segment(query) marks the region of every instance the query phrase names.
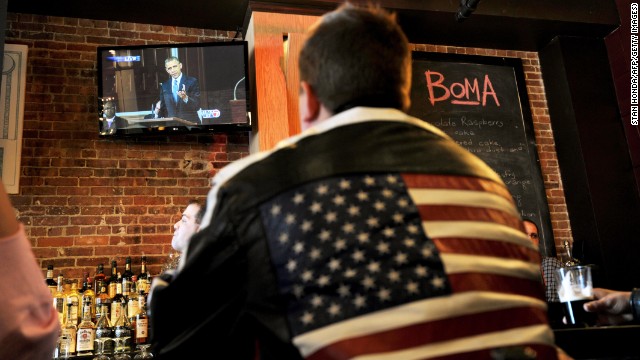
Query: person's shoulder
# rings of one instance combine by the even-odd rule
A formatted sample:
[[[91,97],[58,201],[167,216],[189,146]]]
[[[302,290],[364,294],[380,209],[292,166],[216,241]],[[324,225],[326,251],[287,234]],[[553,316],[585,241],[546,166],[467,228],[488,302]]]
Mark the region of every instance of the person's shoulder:
[[[557,268],[563,267],[563,265],[561,261],[556,257],[542,257],[542,263],[548,266],[551,266]]]

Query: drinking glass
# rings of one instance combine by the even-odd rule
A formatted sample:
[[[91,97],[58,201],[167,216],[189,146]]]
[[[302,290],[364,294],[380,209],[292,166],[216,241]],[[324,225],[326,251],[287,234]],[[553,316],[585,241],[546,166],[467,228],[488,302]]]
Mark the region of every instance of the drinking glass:
[[[108,338],[104,337],[106,338],[96,338],[95,340],[97,343],[97,347],[96,356],[91,360],[112,360],[109,356],[104,353],[104,348],[106,340],[107,341],[112,341],[112,338]]]
[[[148,348],[152,345],[148,344],[141,344],[136,347],[140,349],[140,353],[139,353],[134,356],[134,360],[145,359],[153,359],[154,357],[152,353],[148,351]]]
[[[563,309],[565,314],[566,323],[571,326],[583,327],[595,325],[596,315],[593,313],[587,313],[583,308],[583,304],[589,301],[593,300],[593,288],[591,270],[590,266],[571,266],[557,269],[555,274],[558,287],[558,294],[560,301],[563,305]]]
[[[127,348],[125,344],[126,342],[130,337],[122,337],[118,338],[115,338],[116,343],[114,355],[113,360],[132,360],[131,356],[127,353]]]

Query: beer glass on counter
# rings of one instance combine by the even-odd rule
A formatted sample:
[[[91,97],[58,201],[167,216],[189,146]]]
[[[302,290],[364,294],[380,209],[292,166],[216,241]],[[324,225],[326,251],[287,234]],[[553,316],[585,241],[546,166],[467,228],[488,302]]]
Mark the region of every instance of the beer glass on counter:
[[[567,325],[579,327],[586,327],[594,325],[596,320],[596,315],[593,313],[588,313],[583,309],[583,304],[589,301],[593,300],[593,286],[590,266],[577,265],[579,266],[570,266],[557,269],[555,274],[558,286],[558,294],[560,301],[563,305],[563,309]]]

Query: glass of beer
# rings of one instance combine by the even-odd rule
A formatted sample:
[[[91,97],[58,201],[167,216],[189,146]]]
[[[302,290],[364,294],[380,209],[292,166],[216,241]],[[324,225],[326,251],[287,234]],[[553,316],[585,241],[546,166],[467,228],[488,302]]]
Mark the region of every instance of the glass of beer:
[[[567,325],[579,327],[585,327],[595,325],[596,315],[593,313],[588,313],[583,309],[583,304],[589,301],[593,300],[593,288],[591,270],[590,266],[572,266],[557,269],[555,274],[558,286],[558,293],[560,301],[563,305],[563,309]]]

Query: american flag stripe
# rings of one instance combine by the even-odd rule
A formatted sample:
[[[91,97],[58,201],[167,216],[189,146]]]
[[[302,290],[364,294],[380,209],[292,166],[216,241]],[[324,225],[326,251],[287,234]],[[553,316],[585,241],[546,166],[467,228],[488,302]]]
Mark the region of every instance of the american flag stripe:
[[[522,225],[522,221],[517,217],[512,214],[508,214],[500,210],[488,208],[464,206],[436,205],[430,206],[419,205],[418,209],[422,218],[432,221],[440,221],[454,219],[461,221],[479,221],[499,223],[519,230]]]
[[[536,259],[540,256],[537,249],[528,248],[510,243],[502,242],[498,242],[493,240],[470,238],[434,238],[433,240],[440,253],[450,253],[467,254],[485,256],[493,256],[501,258],[507,258],[518,259],[528,261],[532,261],[532,259]]]
[[[547,326],[543,325],[531,325],[533,326],[522,327],[501,331],[493,332],[437,343],[432,343],[422,346],[398,351],[366,355],[359,356],[351,358],[354,360],[397,360],[399,359],[408,360],[433,359],[435,357],[456,354],[458,359],[465,358],[462,354],[481,349],[505,347],[513,344],[544,343],[548,343],[553,341],[553,335]]]
[[[453,177],[446,175],[405,174],[402,174],[403,179],[409,188],[421,189],[455,189],[468,191],[472,190],[497,194],[507,200],[512,202],[512,197],[507,188],[497,183],[492,181],[474,177],[457,176]]]
[[[448,360],[471,359],[486,359],[497,358],[493,353],[494,349],[482,349],[464,353],[459,353],[442,356],[432,357],[428,360]],[[526,347],[534,351],[534,356],[538,359],[557,359],[557,351],[555,348],[544,345],[538,344],[531,344]]]
[[[448,275],[459,273],[468,273],[472,272],[485,274],[489,274],[509,276],[527,279],[539,280],[540,264],[526,262],[521,260],[507,259],[502,259],[494,257],[453,254],[441,254],[441,258],[445,266],[445,269]]]
[[[439,205],[443,204],[495,209],[502,211],[515,217],[519,217],[519,214],[513,205],[512,201],[496,194],[476,191],[462,190],[436,189],[415,189],[409,189],[409,194],[416,205]]]
[[[334,324],[301,335],[292,340],[300,348],[302,356],[308,356],[328,346],[339,343],[343,339],[381,335],[380,337],[388,336],[388,332],[408,327],[423,326],[429,326],[430,322],[434,322],[435,329],[442,328],[447,321],[457,319],[464,319],[464,324],[457,323],[453,326],[454,332],[457,336],[458,331],[457,327],[467,327],[474,316],[512,308],[534,308],[544,312],[545,304],[542,300],[520,295],[508,294],[497,294],[493,292],[475,291],[477,292],[465,292],[443,297],[439,297],[422,300],[350,319]],[[439,332],[445,336],[442,340],[451,337],[451,332]]]
[[[502,315],[521,320],[519,326],[521,328],[538,325],[545,314],[544,310],[540,310],[537,316],[531,316],[532,312],[517,308],[513,309],[502,310],[498,313],[484,313],[472,316],[463,316],[441,321],[399,328],[388,331],[343,340],[332,344],[330,348],[324,348],[311,355],[307,359],[311,360],[328,358],[335,359],[335,354],[339,353],[344,359],[357,358],[367,355],[402,351],[408,349],[414,349],[425,350],[424,344],[429,343],[435,345],[440,342],[448,342],[453,331],[460,337],[473,337],[485,333],[494,333],[505,329],[500,326],[493,326],[499,323],[492,320],[492,316]]]
[[[424,232],[431,238],[446,238],[451,237],[458,238],[471,237],[490,240],[503,241],[526,247],[531,249],[535,249],[535,247],[522,231],[503,225],[483,222],[469,221],[422,221]]]
[[[526,280],[500,275],[488,275],[480,274],[467,273],[463,274],[454,274],[449,277],[451,287],[453,291],[467,292],[482,291],[493,291],[504,294],[511,293],[521,294],[537,298],[541,298],[540,293],[544,290],[539,280]]]

